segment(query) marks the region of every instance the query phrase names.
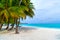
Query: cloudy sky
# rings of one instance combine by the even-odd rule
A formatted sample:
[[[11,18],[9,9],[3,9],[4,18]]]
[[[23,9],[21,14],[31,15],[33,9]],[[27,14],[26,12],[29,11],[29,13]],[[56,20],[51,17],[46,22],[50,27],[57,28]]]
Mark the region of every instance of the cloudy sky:
[[[25,20],[20,22],[29,23],[60,23],[60,0],[31,0],[31,2],[33,2],[35,9],[34,11],[35,15],[33,18],[34,19],[27,17],[27,19]]]

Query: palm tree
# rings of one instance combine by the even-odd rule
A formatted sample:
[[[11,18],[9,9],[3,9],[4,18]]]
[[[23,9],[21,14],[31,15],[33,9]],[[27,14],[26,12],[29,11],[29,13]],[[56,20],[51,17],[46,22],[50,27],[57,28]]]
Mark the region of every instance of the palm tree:
[[[28,0],[5,0],[7,1],[1,0],[0,3],[0,11],[1,21],[2,21],[1,24],[5,23],[6,24],[7,22],[7,28],[6,29],[10,28],[9,27],[9,24],[13,24],[11,30],[13,27],[15,23],[16,25],[16,33],[18,33],[18,19],[22,18],[25,19],[26,19],[26,15],[27,16],[33,17],[34,14],[33,9],[34,8],[31,2],[29,1],[31,0],[26,1]],[[2,15],[3,15],[3,19],[2,20]]]
[[[25,0],[26,1],[22,7],[26,7],[26,9],[24,8],[23,12],[24,11],[24,13],[26,16],[33,17],[34,14],[33,10],[34,8],[32,3],[30,3],[30,0],[29,1]],[[26,17],[22,19],[26,19]],[[24,1],[21,4],[22,5],[22,4]],[[24,6],[24,5],[26,5]],[[28,9],[26,10],[26,9]],[[29,4],[28,4],[29,3]],[[21,6],[20,6],[21,7]]]

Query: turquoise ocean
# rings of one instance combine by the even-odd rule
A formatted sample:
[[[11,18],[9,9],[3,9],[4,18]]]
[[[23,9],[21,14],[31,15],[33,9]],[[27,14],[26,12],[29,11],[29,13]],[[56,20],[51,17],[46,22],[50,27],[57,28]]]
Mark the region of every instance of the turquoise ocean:
[[[33,27],[37,27],[48,28],[59,28],[60,30],[60,23],[47,23],[43,24],[21,24],[18,26],[28,26],[29,28],[29,26]]]

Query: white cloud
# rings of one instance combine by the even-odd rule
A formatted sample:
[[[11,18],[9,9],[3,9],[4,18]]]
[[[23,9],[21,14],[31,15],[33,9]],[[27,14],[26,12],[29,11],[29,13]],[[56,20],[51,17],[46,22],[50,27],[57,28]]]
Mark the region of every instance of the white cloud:
[[[31,0],[34,4],[36,9],[47,9],[52,7],[58,4],[60,4],[60,0]]]
[[[42,23],[51,22],[60,21],[60,0],[30,0],[34,3],[35,9],[36,7],[35,14],[36,14],[33,19],[28,18],[24,21],[22,22],[33,23]]]

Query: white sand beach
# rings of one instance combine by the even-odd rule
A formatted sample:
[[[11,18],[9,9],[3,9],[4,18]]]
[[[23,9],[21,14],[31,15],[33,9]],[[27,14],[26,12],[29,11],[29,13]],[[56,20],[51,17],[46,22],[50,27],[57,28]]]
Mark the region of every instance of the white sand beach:
[[[13,31],[9,31],[9,32],[5,30],[5,32],[1,33],[0,34],[0,40],[60,40],[60,29],[56,29],[46,28],[38,28],[26,27],[21,27],[21,29],[19,29],[20,34],[19,32],[19,34],[15,34],[15,32]]]

